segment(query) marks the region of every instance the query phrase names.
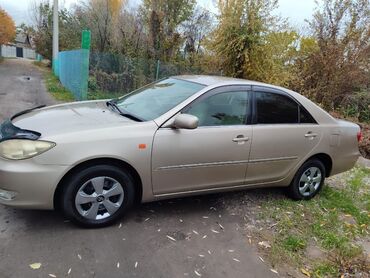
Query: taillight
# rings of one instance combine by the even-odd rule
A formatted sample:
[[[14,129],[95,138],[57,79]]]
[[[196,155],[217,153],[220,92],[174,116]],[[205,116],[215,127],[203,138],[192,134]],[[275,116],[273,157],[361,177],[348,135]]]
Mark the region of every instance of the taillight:
[[[360,130],[357,134],[357,139],[359,143],[362,139],[362,133]]]

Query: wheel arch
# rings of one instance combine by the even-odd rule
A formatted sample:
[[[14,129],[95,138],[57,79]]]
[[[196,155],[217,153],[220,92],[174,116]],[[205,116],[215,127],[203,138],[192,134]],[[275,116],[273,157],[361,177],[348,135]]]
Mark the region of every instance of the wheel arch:
[[[97,165],[110,165],[125,169],[131,174],[134,179],[136,184],[135,197],[135,203],[141,202],[142,196],[142,181],[140,176],[137,170],[133,166],[126,162],[122,160],[114,158],[97,158],[84,161],[76,165],[67,172],[62,178],[59,182],[54,193],[53,202],[55,209],[60,209],[61,205],[61,194],[65,184],[72,175],[77,172],[90,166]]]
[[[324,153],[319,153],[310,157],[305,161],[308,161],[313,159],[317,159],[319,160],[323,163],[325,167],[325,171],[326,177],[329,177],[331,173],[333,164],[332,158],[328,154]]]

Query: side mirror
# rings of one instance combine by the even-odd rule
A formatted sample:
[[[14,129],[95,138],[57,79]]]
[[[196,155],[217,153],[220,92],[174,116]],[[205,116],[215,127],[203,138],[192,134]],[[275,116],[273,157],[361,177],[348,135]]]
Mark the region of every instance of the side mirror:
[[[180,114],[175,117],[173,122],[171,126],[172,128],[183,129],[195,129],[198,127],[199,119],[195,116],[188,114]]]

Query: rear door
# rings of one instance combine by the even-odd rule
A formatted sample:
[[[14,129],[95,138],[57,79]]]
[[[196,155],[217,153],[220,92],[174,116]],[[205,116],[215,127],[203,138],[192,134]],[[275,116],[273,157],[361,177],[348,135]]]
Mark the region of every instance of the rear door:
[[[164,128],[159,128],[154,138],[152,158],[152,172],[153,190],[156,195],[209,189],[244,184],[252,136],[252,127],[246,124],[250,119],[251,104],[250,95],[250,87],[243,87],[229,86],[212,90],[196,100],[181,112],[199,117],[199,127],[193,130]]]
[[[288,94],[284,92],[264,87],[253,87],[254,110],[253,123],[253,138],[247,176],[247,183],[271,182],[280,180],[287,176],[290,170],[298,163],[304,159],[307,155],[318,143],[322,135],[319,126],[307,110]]]

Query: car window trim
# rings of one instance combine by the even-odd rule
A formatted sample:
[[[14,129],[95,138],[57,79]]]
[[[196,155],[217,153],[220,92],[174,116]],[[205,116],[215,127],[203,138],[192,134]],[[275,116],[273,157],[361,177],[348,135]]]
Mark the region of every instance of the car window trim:
[[[190,106],[211,96],[223,93],[240,92],[245,92],[248,96],[248,104],[246,114],[246,116],[243,124],[233,125],[225,125],[203,126],[199,126],[199,128],[203,128],[226,127],[244,126],[252,124],[251,123],[252,117],[252,86],[250,85],[223,85],[225,86],[221,86],[214,88],[211,89],[192,101],[180,110],[179,113],[183,113],[183,111],[187,110]]]
[[[251,124],[254,125],[278,125],[276,124],[285,125],[300,125],[304,124],[306,125],[313,124],[317,125],[318,124],[316,120],[306,108],[297,100],[292,96],[286,92],[273,88],[259,85],[257,86],[253,85],[252,88],[252,117]],[[259,93],[257,92],[266,93],[270,93],[282,95],[289,98],[290,99],[295,102],[298,106],[298,122],[296,123],[270,123],[266,124],[260,123],[257,122],[257,112],[256,93]],[[304,109],[311,117],[314,121],[314,123],[301,123],[301,109]]]

